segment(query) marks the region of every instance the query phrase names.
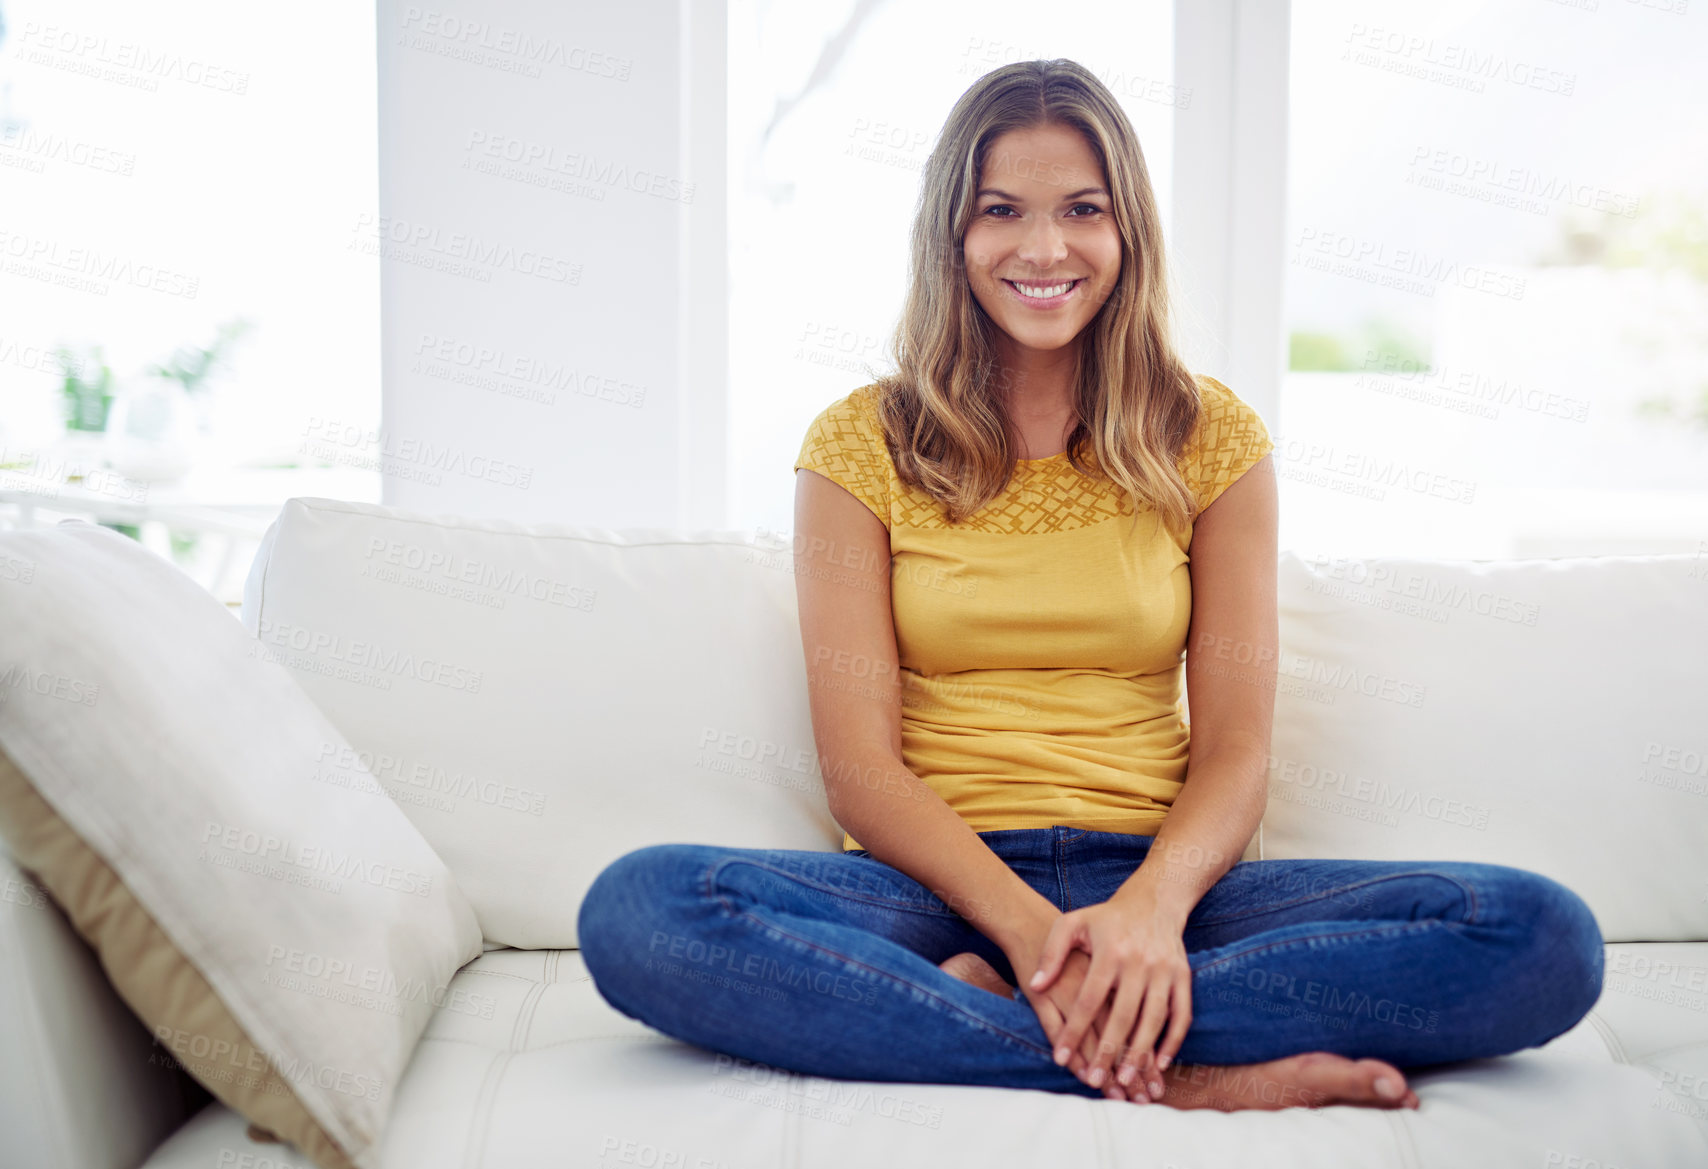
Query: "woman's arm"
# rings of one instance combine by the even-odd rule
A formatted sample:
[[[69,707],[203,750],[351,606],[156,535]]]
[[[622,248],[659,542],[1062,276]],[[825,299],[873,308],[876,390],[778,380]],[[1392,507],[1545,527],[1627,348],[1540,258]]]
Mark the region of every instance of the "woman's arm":
[[[1190,746],[1187,778],[1142,863],[1107,902],[1065,915],[1047,943],[1041,965],[1047,971],[1069,946],[1081,945],[1093,953],[1092,965],[1071,1007],[1058,1042],[1074,1046],[1084,1022],[1107,1006],[1106,1042],[1092,1068],[1108,1072],[1114,1055],[1131,1041],[1115,1082],[1152,1070],[1149,1057],[1166,1020],[1169,1031],[1155,1051],[1157,1074],[1175,1057],[1189,1027],[1191,975],[1182,938],[1189,912],[1245,851],[1265,810],[1278,646],[1277,577],[1278,494],[1271,456],[1266,455],[1230,485],[1195,521],[1191,547],[1192,610],[1185,669],[1190,706]],[[1149,1081],[1160,1095],[1160,1073]]]
[[[1116,893],[1115,898],[1140,899],[1183,929],[1192,908],[1246,851],[1263,815],[1267,800],[1266,781],[1273,723],[1278,646],[1277,549],[1278,498],[1271,456],[1266,455],[1230,486],[1196,519],[1191,547],[1192,615],[1187,640],[1185,675],[1190,707],[1188,774],[1144,862]]]
[[[1090,961],[1077,961],[1064,982],[1046,993],[1033,993],[1023,985],[1060,910],[1021,879],[935,791],[912,774],[902,761],[899,662],[890,596],[890,555],[887,529],[866,505],[837,483],[805,468],[797,471],[794,565],[813,726],[832,817],[874,857],[918,881],[1004,951],[1052,1042]],[[1099,1028],[1087,1025],[1071,1066],[1081,1072],[1095,1053]]]

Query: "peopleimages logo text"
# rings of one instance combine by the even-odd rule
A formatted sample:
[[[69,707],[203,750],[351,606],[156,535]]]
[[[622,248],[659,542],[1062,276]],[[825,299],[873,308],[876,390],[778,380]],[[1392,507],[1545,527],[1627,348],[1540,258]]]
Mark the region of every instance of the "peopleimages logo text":
[[[418,680],[472,693],[479,692],[484,672],[366,640],[347,639],[342,636],[263,618],[258,621],[258,639],[263,643],[358,666],[384,674],[413,677]]]
[[[270,861],[304,870],[421,896],[429,895],[432,887],[431,875],[353,854],[310,844],[303,844],[281,837],[208,820],[202,838],[203,852],[210,846],[261,861]]]

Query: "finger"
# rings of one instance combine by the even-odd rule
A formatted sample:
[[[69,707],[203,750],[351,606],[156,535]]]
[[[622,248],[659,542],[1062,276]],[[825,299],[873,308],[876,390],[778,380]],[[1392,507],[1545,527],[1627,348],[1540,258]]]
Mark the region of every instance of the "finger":
[[[1045,990],[1054,982],[1067,955],[1075,945],[1077,930],[1077,919],[1070,919],[1070,915],[1063,915],[1053,923],[1040,952],[1037,969],[1030,977],[1027,986],[1033,990]]]
[[[1078,1048],[1073,1048],[1073,1056],[1067,1060],[1067,1069],[1087,1085],[1091,1084],[1087,1077],[1091,1072],[1091,1055],[1097,1051],[1097,1031],[1092,1027],[1087,1029],[1085,1039],[1080,1039]],[[1062,1016],[1062,1030],[1067,1028],[1067,1014],[1061,1009],[1072,1003],[1056,1002],[1056,1009]],[[1057,986],[1057,991],[1065,990],[1061,986]]]
[[[1125,1101],[1130,1098],[1130,1094],[1126,1088],[1115,1081],[1112,1076],[1105,1080],[1101,1087],[1107,1097],[1114,1099]]]
[[[1137,1024],[1136,1019],[1134,1031],[1129,1034],[1128,1041],[1122,1053],[1121,1066],[1116,1077],[1133,1096],[1149,1101],[1153,1098],[1149,1085],[1152,1081],[1155,1068],[1153,1051],[1139,1044],[1136,1032]]]
[[[1108,1076],[1100,1087],[1114,1099],[1128,1100],[1141,1104],[1150,1102],[1148,1095],[1143,1089],[1136,1092],[1117,1082],[1113,1076]],[[1110,1003],[1100,1013],[1095,1027],[1099,1036],[1103,1034],[1108,1025],[1110,1014]]]
[[[1114,1078],[1132,1091],[1142,1092],[1148,1097],[1148,1087],[1149,1053],[1138,1046],[1130,1031],[1128,1041],[1121,1054],[1121,1058]]]
[[[1071,1049],[1070,1057],[1064,1066],[1083,1081],[1089,1066],[1086,1057],[1086,1041],[1082,1040],[1078,1046]],[[1057,993],[1052,998],[1052,1006],[1061,1020],[1055,1040],[1059,1051],[1063,1045],[1061,1038],[1065,1031],[1066,1010],[1072,1003],[1068,1001],[1063,1001],[1065,992],[1062,984],[1058,983],[1056,989]]]
[[[1034,999],[1029,998],[1048,1038],[1053,1040],[1061,1025],[1061,1015],[1055,1004],[1046,996],[1040,995]],[[1105,1086],[1105,1095],[1118,1100],[1126,1101],[1129,1097],[1128,1092],[1119,1085],[1109,1081]],[[1077,1076],[1082,1076],[1085,1066],[1083,1054],[1076,1051],[1071,1062],[1071,1068]]]
[[[1052,1056],[1060,1048],[1059,1039],[1062,1032],[1064,1017],[1060,1006],[1050,995],[1041,993],[1030,999],[1052,1048]],[[1077,1050],[1072,1052],[1070,1058],[1065,1066],[1076,1074],[1082,1062],[1081,1054]]]
[[[1072,1008],[1077,991],[1085,977],[1091,961],[1083,950],[1076,948],[1069,951],[1061,969],[1061,975],[1047,996],[1063,1020],[1062,1026],[1052,1039],[1059,1062],[1084,1082],[1089,1069],[1089,1059],[1095,1052],[1095,1036],[1088,1031],[1077,1046],[1067,1046],[1064,1038],[1067,1013]]]
[[[1048,1039],[1053,1048],[1056,1036],[1060,1031],[1062,1019],[1061,1012],[1047,995],[1039,994],[1035,996],[1027,995],[1028,999],[1036,1013]]]
[[[1131,978],[1122,981],[1115,989],[1112,1005],[1107,1013],[1106,1021],[1099,1024],[1098,1056],[1091,1069],[1092,1078],[1088,1082],[1099,1087],[1103,1081],[1096,1076],[1100,1070],[1106,1079],[1115,1079],[1114,1061],[1123,1051],[1130,1050],[1129,1040],[1143,1000],[1143,986]]]
[[[1080,1080],[1089,1086],[1101,1088],[1103,1084],[1093,1083],[1091,1079],[1091,1069],[1097,1057],[1099,1042],[1099,1029],[1094,1025],[1088,1026],[1072,1061],[1072,1068]],[[1110,1082],[1105,1078],[1104,1083]]]
[[[1177,981],[1174,985],[1169,1022],[1169,1028],[1158,1050],[1158,1064],[1157,1069],[1159,1073],[1174,1062],[1190,1026],[1192,1018],[1191,1005],[1191,982],[1189,977]]]
[[[1147,1102],[1153,1101],[1153,1096],[1149,1087],[1152,1077],[1153,1064],[1151,1052],[1141,1050],[1131,1045],[1124,1054],[1122,1071],[1129,1075],[1130,1082],[1122,1084],[1133,1098]]]
[[[1070,1049],[1078,1048],[1097,1013],[1107,1000],[1117,972],[1116,961],[1105,953],[1092,955],[1089,969],[1081,982],[1069,1008],[1066,1012],[1063,1032],[1057,1041],[1058,1049],[1065,1045]]]
[[[1145,1000],[1133,1038],[1133,1045],[1147,1056],[1146,1082],[1154,1099],[1161,1096],[1162,1090],[1161,1075],[1154,1068],[1154,1045],[1167,1017],[1174,976],[1171,970],[1159,971],[1148,986]]]
[[[1126,1100],[1129,1094],[1123,1086],[1115,1082],[1113,1077],[1105,1077],[1102,1083],[1096,1086],[1109,1098]],[[1085,1064],[1083,1054],[1076,1054],[1075,1063],[1081,1066],[1076,1073],[1082,1081],[1089,1083],[1085,1074],[1088,1069]],[[1100,1031],[1102,1020],[1093,1029]]]

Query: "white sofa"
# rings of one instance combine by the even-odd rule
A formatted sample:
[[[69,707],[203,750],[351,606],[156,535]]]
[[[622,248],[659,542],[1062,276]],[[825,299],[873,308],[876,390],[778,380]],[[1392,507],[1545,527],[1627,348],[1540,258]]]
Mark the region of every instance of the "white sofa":
[[[657,1034],[603,1002],[572,945],[578,897],[606,861],[644,843],[673,840],[836,850],[841,837],[825,808],[812,743],[788,541],[744,532],[603,531],[436,517],[335,500],[296,499],[281,511],[251,569],[242,618],[364,757],[327,780],[371,785],[351,798],[395,798],[444,859],[480,916],[487,952],[460,970],[399,1085],[381,1161],[394,1169],[568,1167],[1095,1166],[1189,1169],[1533,1166],[1537,1169],[1683,1169],[1708,1163],[1708,564],[1687,555],[1486,562],[1279,558],[1281,652],[1269,811],[1246,859],[1306,856],[1484,860],[1533,868],[1568,883],[1592,905],[1608,944],[1604,993],[1583,1023],[1543,1047],[1413,1074],[1421,1109],[1392,1112],[1346,1107],[1223,1114],[1000,1088],[821,1080],[731,1059]],[[243,1120],[188,1081],[112,994],[90,952],[28,875],[0,855],[0,1166],[11,1169],[287,1169],[311,1164],[291,1147],[249,1140]]]

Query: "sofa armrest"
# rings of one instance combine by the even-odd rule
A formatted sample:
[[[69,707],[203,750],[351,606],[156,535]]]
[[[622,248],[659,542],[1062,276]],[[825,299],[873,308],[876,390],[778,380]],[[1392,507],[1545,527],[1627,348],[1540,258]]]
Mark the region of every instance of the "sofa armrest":
[[[133,1169],[210,1098],[153,1039],[112,988],[96,957],[45,891],[0,847],[0,1088],[0,1121],[5,1163],[52,1169]]]

